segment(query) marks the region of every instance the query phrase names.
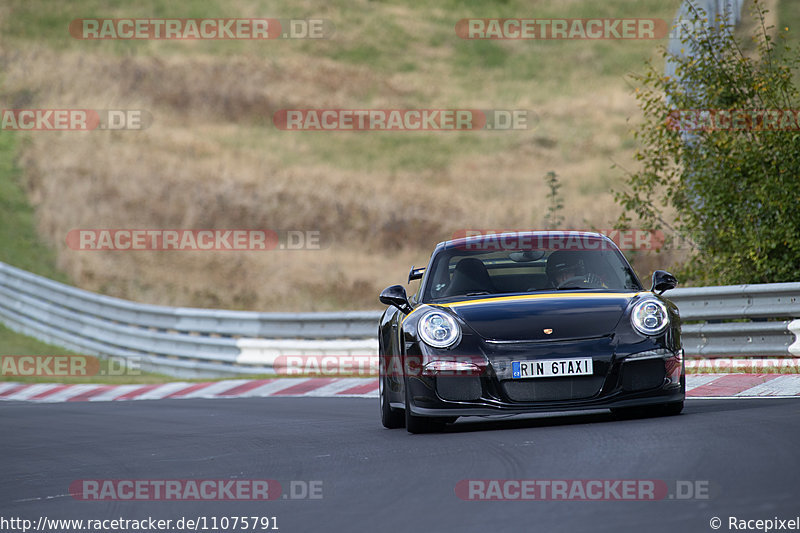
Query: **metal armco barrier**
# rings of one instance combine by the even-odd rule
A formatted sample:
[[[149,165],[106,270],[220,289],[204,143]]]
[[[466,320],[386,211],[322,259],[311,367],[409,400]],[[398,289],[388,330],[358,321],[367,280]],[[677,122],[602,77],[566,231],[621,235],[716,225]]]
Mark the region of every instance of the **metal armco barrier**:
[[[377,324],[381,312],[301,313],[267,313],[172,307],[143,304],[97,294],[65,285],[0,262],[0,321],[10,328],[56,346],[90,355],[137,359],[140,369],[184,378],[273,373],[271,364],[276,356],[313,354],[352,355],[377,354]]]
[[[800,283],[777,283],[773,284],[762,284],[674,289],[664,294],[679,307],[682,321],[682,340],[686,354],[692,356],[716,357],[731,356],[800,356]]]
[[[172,307],[143,304],[97,294],[65,285],[0,262],[0,321],[10,328],[56,346],[90,355],[137,359],[141,369],[185,378],[274,373],[272,364],[279,355],[377,355],[377,326],[381,311],[326,313],[267,313]],[[683,323],[683,343],[687,356],[717,357],[730,356],[800,356],[800,283],[674,289],[664,294],[678,305]]]

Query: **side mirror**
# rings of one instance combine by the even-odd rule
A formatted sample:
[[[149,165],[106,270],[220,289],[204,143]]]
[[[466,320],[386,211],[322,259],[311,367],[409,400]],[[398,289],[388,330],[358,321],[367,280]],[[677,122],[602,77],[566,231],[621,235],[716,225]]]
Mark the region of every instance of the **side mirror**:
[[[677,286],[678,282],[675,276],[668,272],[661,270],[657,270],[653,272],[651,292],[657,292],[659,295],[668,290],[673,289]]]
[[[379,297],[380,301],[386,305],[390,305],[394,306],[404,313],[410,313],[412,309],[407,297],[406,291],[402,285],[393,285],[383,290]]]

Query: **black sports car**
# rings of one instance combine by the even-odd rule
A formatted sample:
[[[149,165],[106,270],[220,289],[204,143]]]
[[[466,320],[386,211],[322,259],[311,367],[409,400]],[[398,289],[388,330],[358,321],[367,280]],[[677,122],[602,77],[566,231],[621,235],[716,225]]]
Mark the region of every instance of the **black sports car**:
[[[438,243],[426,268],[412,268],[408,280],[421,279],[419,290],[409,298],[402,284],[386,288],[379,299],[388,306],[379,324],[381,422],[387,428],[405,427],[413,433],[437,430],[461,416],[481,416],[565,410],[607,408],[621,416],[681,413],[685,395],[685,375],[677,307],[660,294],[678,285],[674,276],[664,271],[655,271],[650,291],[646,291],[616,244],[601,234],[582,232],[527,232],[476,236]]]

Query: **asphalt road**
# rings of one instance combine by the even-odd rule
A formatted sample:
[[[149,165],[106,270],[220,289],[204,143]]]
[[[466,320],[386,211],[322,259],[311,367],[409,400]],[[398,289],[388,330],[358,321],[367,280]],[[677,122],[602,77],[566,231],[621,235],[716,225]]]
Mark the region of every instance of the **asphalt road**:
[[[75,519],[170,519],[206,517],[209,529],[211,517],[274,516],[280,532],[513,531],[582,531],[681,532],[712,531],[708,521],[715,516],[724,521],[720,531],[728,531],[728,518],[793,518],[800,514],[800,449],[800,401],[793,399],[691,400],[679,417],[618,421],[606,412],[516,418],[497,421],[464,418],[441,435],[411,435],[402,430],[385,430],[380,426],[376,399],[334,398],[255,398],[245,399],[36,404],[11,402],[0,404],[2,484],[0,488],[0,517]],[[309,481],[322,498],[266,501],[80,501],[69,495],[69,484],[81,479],[272,479],[280,481],[284,495],[301,497]],[[455,494],[456,483],[467,479],[663,480],[674,497],[657,501],[464,501]],[[683,499],[689,488],[708,492],[708,497]]]

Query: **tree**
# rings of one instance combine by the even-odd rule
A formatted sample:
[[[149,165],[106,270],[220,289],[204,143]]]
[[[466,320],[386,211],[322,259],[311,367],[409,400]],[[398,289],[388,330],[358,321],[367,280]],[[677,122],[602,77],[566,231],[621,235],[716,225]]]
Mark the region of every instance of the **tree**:
[[[564,217],[560,213],[564,207],[563,201],[559,191],[561,187],[557,175],[554,171],[549,171],[545,176],[545,181],[548,187],[549,191],[547,195],[548,201],[548,207],[545,216],[545,225],[546,229],[557,229],[564,223]]]
[[[640,145],[635,157],[643,170],[628,174],[625,189],[616,193],[616,201],[625,209],[619,222],[628,226],[636,216],[646,229],[663,229],[668,211],[674,213],[674,231],[681,240],[691,243],[691,253],[680,274],[699,284],[728,284],[800,281],[800,124],[798,120],[798,93],[792,77],[798,66],[798,57],[781,37],[781,47],[776,49],[765,21],[765,10],[760,0],[751,0],[756,26],[752,34],[754,50],[746,54],[732,27],[719,19],[711,28],[685,35],[684,43],[691,53],[671,56],[676,65],[676,77],[663,76],[649,63],[645,73],[633,77],[642,86],[635,91],[646,121],[633,132]],[[699,28],[705,13],[692,10]]]

